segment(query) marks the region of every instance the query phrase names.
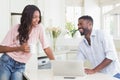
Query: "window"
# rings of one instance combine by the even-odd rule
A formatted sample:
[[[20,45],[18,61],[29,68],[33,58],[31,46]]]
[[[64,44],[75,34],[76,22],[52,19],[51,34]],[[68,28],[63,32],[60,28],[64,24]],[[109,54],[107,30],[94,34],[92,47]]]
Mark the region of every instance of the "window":
[[[113,35],[114,38],[116,38],[120,37],[120,14],[116,14],[114,10],[115,7],[113,6],[104,6],[106,7],[102,7],[103,16],[103,20],[104,22],[103,23],[104,25],[103,29],[107,30],[111,35]]]
[[[81,7],[77,6],[67,6],[66,9],[66,24],[70,23],[69,24],[72,26],[72,30],[73,29],[77,29],[78,19],[81,15]],[[66,37],[71,37],[69,35]],[[73,27],[74,27],[75,28],[73,28]],[[73,36],[72,35],[72,37],[73,37]]]
[[[66,22],[70,22],[74,25],[76,26],[74,27],[77,27],[78,21],[78,19],[81,15],[81,7],[76,7],[68,6],[70,7],[66,7]]]

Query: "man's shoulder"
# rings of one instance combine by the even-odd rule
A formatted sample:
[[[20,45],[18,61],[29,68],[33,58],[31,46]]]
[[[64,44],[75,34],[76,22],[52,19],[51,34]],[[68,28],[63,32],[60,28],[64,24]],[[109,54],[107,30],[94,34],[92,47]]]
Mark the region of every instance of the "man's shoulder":
[[[110,33],[107,32],[109,31],[103,30],[102,30],[96,29],[98,30],[94,30],[94,33],[98,36],[103,36]]]
[[[112,36],[108,31],[104,30],[96,30],[96,37],[100,38],[98,39],[103,39],[103,38],[107,39],[108,38],[112,38]]]
[[[104,30],[96,29],[97,30],[92,30],[97,34],[101,34],[105,32]]]
[[[110,34],[111,33],[106,30],[100,30],[99,29],[98,34],[101,34],[103,36],[113,36]]]

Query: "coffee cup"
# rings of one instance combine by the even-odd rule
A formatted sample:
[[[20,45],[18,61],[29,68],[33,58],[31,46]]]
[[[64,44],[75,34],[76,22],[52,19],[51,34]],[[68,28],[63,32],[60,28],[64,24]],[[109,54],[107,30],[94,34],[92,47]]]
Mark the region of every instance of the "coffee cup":
[[[37,45],[33,44],[28,45],[30,46],[30,53],[32,54],[36,53],[36,46]]]

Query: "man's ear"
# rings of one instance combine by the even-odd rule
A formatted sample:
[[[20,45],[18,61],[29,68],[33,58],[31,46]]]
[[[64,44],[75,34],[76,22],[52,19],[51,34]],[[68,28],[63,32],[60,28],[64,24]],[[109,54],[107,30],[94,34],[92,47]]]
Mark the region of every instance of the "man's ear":
[[[90,26],[92,26],[92,22],[89,21],[88,24]]]

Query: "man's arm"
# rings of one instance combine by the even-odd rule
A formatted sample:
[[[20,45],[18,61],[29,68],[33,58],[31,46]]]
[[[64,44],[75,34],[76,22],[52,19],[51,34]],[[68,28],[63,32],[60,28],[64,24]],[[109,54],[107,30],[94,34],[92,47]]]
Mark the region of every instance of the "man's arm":
[[[45,47],[44,51],[50,60],[54,60],[55,59],[51,49],[50,48],[50,47],[46,48]]]
[[[13,47],[5,46],[0,45],[0,53],[11,52],[16,51],[17,52],[18,51],[29,52],[30,50],[29,46],[25,43],[22,45],[17,47]]]
[[[85,69],[85,72],[88,74],[93,74],[100,71],[101,70],[109,65],[112,61],[112,60],[105,58],[100,64],[93,69]]]

